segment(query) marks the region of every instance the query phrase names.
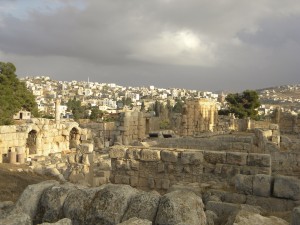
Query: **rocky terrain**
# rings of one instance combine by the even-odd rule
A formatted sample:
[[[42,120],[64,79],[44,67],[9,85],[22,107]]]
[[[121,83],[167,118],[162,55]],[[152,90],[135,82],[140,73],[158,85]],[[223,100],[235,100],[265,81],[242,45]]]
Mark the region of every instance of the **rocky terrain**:
[[[160,225],[177,225],[181,224],[196,225],[208,225],[219,224],[226,225],[259,224],[286,225],[290,223],[285,220],[274,216],[267,215],[262,207],[241,203],[240,204],[224,202],[224,198],[232,198],[236,203],[238,199],[242,199],[243,195],[223,193],[219,191],[206,190],[204,188],[188,185],[176,185],[169,189],[167,194],[161,195],[155,191],[147,192],[138,190],[127,185],[115,184],[107,184],[94,188],[90,188],[69,183],[60,184],[56,181],[51,180],[28,186],[24,191],[16,203],[5,201],[0,203],[0,224],[5,224],[9,225],[18,224],[22,224],[26,225],[33,224],[87,224],[110,225],[120,224],[125,225],[149,225],[153,224]],[[291,225],[299,224],[300,209],[295,207],[291,216]]]

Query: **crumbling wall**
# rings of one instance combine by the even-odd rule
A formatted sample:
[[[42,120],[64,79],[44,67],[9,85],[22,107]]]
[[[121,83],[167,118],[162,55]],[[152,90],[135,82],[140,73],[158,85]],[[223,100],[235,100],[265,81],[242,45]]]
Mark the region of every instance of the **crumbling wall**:
[[[298,134],[300,131],[300,121],[297,115],[293,115],[289,113],[280,113],[280,117],[279,122],[280,129],[282,133],[287,133],[291,134],[296,133]]]
[[[128,112],[121,113],[120,116],[117,126],[117,131],[118,129],[119,133],[116,137],[117,142],[122,144],[127,145],[137,140],[143,140],[146,136],[146,118],[144,113],[143,112],[133,111],[126,111]]]
[[[183,136],[193,136],[206,131],[214,131],[214,127],[217,120],[218,115],[217,113],[216,102],[212,101],[208,99],[199,99],[195,100],[191,100],[186,102],[185,108],[182,117],[181,124],[182,122],[181,133],[179,133]]]
[[[269,154],[244,153],[232,152],[206,151],[180,149],[176,150],[153,148],[155,149],[126,148],[122,146],[114,146],[110,151],[110,155],[112,168],[111,181],[115,183],[129,184],[134,187],[145,189],[162,189],[166,190],[172,185],[178,182],[201,182],[206,176],[217,176],[225,178],[229,178],[237,174],[271,174],[271,159]]]
[[[60,152],[60,151],[69,149],[70,145],[70,139],[74,138],[73,142],[78,144],[82,141],[86,141],[89,135],[87,130],[79,128],[78,123],[74,122],[62,122],[57,123],[53,120],[45,119],[31,119],[30,122],[22,125],[4,126],[0,126],[0,162],[4,162],[3,157],[8,157],[11,162],[17,161],[15,157],[19,158],[23,158],[26,156],[34,154],[41,155],[47,155],[50,153]],[[71,136],[71,129],[76,132],[72,134],[74,136]],[[34,136],[29,138],[30,134]]]

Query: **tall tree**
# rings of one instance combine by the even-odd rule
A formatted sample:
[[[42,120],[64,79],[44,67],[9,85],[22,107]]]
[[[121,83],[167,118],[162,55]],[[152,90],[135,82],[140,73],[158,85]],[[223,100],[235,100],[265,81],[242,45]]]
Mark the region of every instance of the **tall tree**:
[[[25,83],[20,81],[15,73],[17,68],[12,63],[8,62],[9,63],[0,62],[0,125],[6,125],[13,124],[12,116],[19,111],[23,109],[31,112],[33,116],[38,116],[38,110],[34,95],[26,88]]]
[[[74,119],[74,120],[78,121],[76,120],[80,119],[84,118],[85,108],[81,106],[81,102],[80,101],[75,99],[75,96],[74,98],[69,100],[67,103],[67,109],[72,112]]]
[[[258,113],[257,109],[260,105],[259,97],[256,91],[252,90],[246,90],[241,93],[228,94],[226,98],[224,99],[226,100],[228,105],[228,109],[226,110],[222,110],[218,113],[220,114],[224,114],[233,113],[239,118],[245,118],[249,117],[253,119],[258,119]]]

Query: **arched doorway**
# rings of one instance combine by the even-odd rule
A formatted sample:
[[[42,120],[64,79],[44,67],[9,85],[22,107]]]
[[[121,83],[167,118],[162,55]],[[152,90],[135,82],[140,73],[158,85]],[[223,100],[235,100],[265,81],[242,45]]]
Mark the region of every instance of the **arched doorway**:
[[[36,154],[37,152],[36,142],[37,138],[37,132],[36,130],[32,130],[28,133],[28,137],[26,143],[26,147],[29,148],[29,154]]]
[[[70,150],[72,148],[76,148],[80,143],[80,137],[79,130],[77,128],[73,127],[70,132],[69,139],[69,146]]]

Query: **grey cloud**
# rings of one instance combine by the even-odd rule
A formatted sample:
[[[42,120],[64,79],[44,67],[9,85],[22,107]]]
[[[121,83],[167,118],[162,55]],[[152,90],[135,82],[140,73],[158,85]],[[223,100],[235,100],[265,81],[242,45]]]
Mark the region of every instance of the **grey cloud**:
[[[153,84],[157,86],[169,87],[173,86],[197,89],[232,89],[241,90],[247,88],[258,88],[299,81],[297,72],[300,66],[295,59],[299,58],[299,30],[300,3],[296,0],[289,0],[285,2],[269,0],[261,1],[219,0],[215,1],[207,0],[125,0],[87,0],[84,8],[78,8],[67,5],[55,12],[47,13],[36,11],[30,12],[27,19],[18,19],[12,16],[5,16],[0,14],[0,53],[1,61],[12,61],[17,65],[19,75],[35,75],[48,74],[55,79],[68,80],[76,79],[80,80],[90,76],[91,80],[103,82],[113,82],[125,85],[148,85]],[[158,35],[166,31],[174,33],[182,30],[188,30],[214,44],[213,53],[217,60],[208,68],[201,65],[179,65],[162,62],[139,56],[143,54],[137,46],[147,44],[149,40],[157,39]],[[232,39],[240,40],[238,44],[233,44]],[[252,29],[259,31],[253,34],[249,34]],[[154,49],[159,54],[163,49]],[[184,50],[180,55],[184,56]]]

